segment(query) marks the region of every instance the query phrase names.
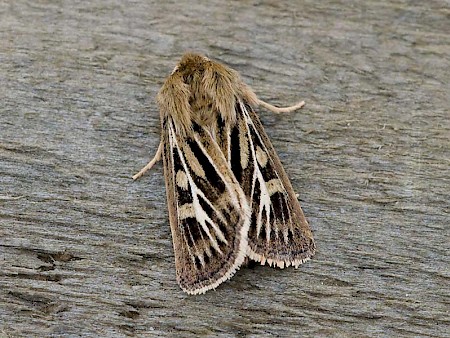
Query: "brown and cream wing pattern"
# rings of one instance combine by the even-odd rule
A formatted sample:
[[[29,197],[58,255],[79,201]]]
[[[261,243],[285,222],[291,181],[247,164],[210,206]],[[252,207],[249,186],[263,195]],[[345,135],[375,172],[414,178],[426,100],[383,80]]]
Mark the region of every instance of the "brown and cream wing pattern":
[[[248,203],[241,189],[216,142],[205,128],[194,123],[192,135],[180,137],[177,133],[170,115],[162,120],[163,155],[170,223],[172,233],[178,282],[185,291],[192,294],[202,293],[217,286],[232,276],[242,263],[246,255],[247,237],[249,222],[249,210]]]

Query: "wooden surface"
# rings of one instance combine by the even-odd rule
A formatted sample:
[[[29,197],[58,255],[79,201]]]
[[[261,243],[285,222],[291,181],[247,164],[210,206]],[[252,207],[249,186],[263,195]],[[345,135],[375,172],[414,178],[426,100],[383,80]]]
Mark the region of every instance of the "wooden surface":
[[[82,337],[221,336],[388,337],[450,337],[449,207],[450,191],[450,7],[446,1],[231,1],[124,2],[106,1],[3,1],[0,10],[0,337]],[[262,110],[261,118],[299,195],[319,249],[314,259],[299,268],[281,270],[260,266],[242,269],[228,282],[202,296],[187,296],[177,286],[161,163],[136,183],[129,178],[151,158],[159,142],[159,115],[155,101],[157,91],[185,50],[200,51],[237,69],[261,98],[277,105],[292,104],[303,98],[307,103],[303,110],[279,117]]]

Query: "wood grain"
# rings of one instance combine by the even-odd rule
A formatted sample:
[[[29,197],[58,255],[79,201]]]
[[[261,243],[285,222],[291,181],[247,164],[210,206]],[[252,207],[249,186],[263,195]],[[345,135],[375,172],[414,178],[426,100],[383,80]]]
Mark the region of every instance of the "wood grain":
[[[179,2],[135,1],[131,3],[107,0],[87,2],[67,1],[17,1],[0,3],[0,337],[17,337],[288,336],[323,337],[449,337],[450,111],[450,9],[446,1],[409,2],[405,1],[217,1]],[[159,142],[159,117],[155,101],[157,91],[185,50],[200,51],[237,69],[262,99],[277,105],[293,104],[303,98],[307,105],[296,113],[278,116],[262,111],[261,118],[299,195],[304,211],[312,226],[318,248],[315,258],[298,269],[246,268],[216,290],[201,296],[187,296],[176,283],[161,164],[135,183],[130,178],[151,158]]]

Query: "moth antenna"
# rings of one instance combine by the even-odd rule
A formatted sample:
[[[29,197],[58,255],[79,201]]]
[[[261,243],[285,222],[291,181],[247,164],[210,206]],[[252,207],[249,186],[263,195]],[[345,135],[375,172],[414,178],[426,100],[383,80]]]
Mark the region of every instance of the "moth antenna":
[[[162,141],[160,141],[158,148],[155,155],[154,156],[149,162],[146,166],[145,166],[136,174],[132,176],[133,180],[136,180],[143,176],[145,172],[151,169],[155,163],[157,163],[161,158],[162,151],[163,145]]]
[[[305,105],[305,101],[302,101],[294,105],[286,107],[276,107],[262,100],[258,99],[257,100],[257,105],[259,105],[273,112],[278,114],[281,113],[288,113],[292,112],[301,108]]]

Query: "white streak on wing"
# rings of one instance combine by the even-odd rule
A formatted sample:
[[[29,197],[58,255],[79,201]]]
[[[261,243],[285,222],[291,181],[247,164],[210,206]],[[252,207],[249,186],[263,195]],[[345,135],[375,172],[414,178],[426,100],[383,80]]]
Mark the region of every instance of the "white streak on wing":
[[[170,147],[172,151],[176,148],[179,154],[179,147],[178,147],[173,125],[171,120],[168,120],[168,127],[169,137]],[[184,231],[183,227],[180,227],[180,231],[182,232],[184,236],[183,237],[185,241],[186,247],[188,251],[191,258],[195,261],[193,251],[192,253],[192,249],[190,246],[186,241],[186,235]],[[182,223],[181,222],[180,216],[183,216],[178,211],[177,214],[178,224]],[[173,182],[175,182],[176,174],[174,170],[173,171],[173,179],[172,177]],[[196,246],[194,241],[192,240],[192,243],[194,243],[194,248],[195,252],[199,252]],[[177,208],[178,210],[181,208],[180,207],[177,200]],[[189,235],[192,239],[192,236],[190,232]],[[173,156],[172,158],[172,166],[173,164]]]
[[[256,164],[257,172],[257,178],[260,183],[260,188],[261,192],[260,197],[260,211],[261,213],[263,207],[264,207],[266,216],[266,225],[265,223],[266,231],[266,239],[268,243],[270,240],[270,234],[271,230],[270,221],[271,199],[261,172]]]
[[[258,180],[260,187],[260,192],[259,211],[257,219],[257,227],[256,232],[258,238],[262,225],[262,213],[265,208],[265,216],[266,239],[268,243],[270,240],[270,234],[271,230],[270,221],[270,215],[271,205],[270,194],[268,190],[257,161],[256,150],[254,146],[253,142],[248,125],[251,124],[254,128],[253,122],[252,122],[244,105],[240,101],[241,108],[245,116],[246,120],[246,124],[248,137],[248,141],[250,142],[250,147],[254,164],[255,171],[253,176],[252,191],[252,197],[253,197],[256,180]],[[264,143],[260,140],[262,145],[264,146]],[[267,149],[263,150],[267,153]],[[251,199],[253,203],[253,198],[251,198]]]

